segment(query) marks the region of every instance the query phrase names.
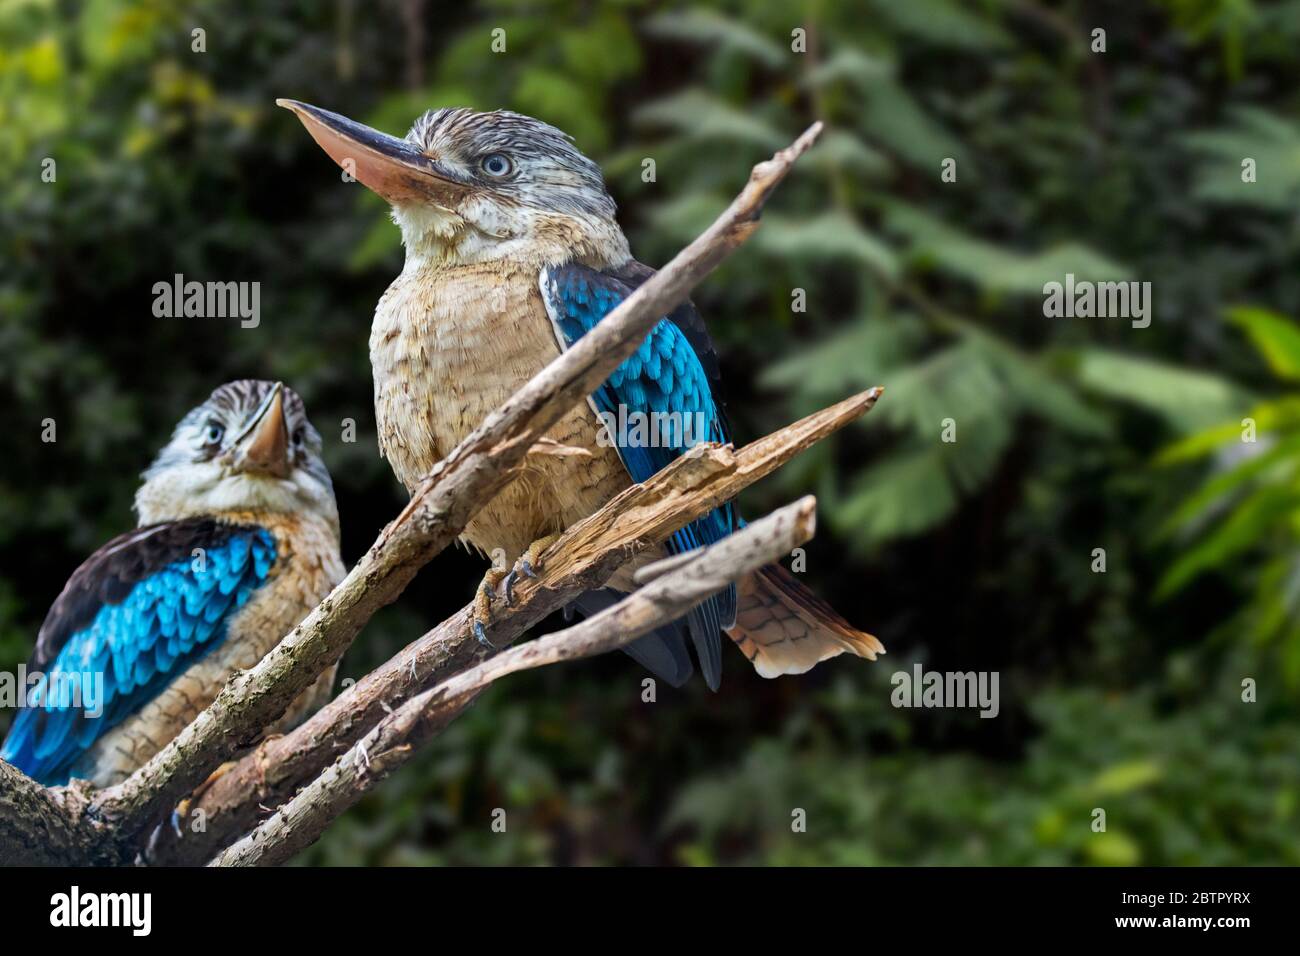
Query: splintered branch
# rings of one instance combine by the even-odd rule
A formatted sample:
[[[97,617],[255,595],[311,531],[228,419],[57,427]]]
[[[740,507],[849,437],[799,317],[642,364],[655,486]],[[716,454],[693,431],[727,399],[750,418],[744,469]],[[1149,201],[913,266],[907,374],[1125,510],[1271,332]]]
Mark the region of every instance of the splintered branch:
[[[643,483],[632,486],[589,517],[574,525],[549,549],[535,579],[523,579],[515,587],[513,605],[497,602],[498,612],[488,633],[493,644],[501,648],[521,636],[527,629],[586,590],[601,587],[613,572],[646,548],[658,545],[676,531],[788,462],[792,457],[871,410],[882,390],[875,387],[808,416],[738,450],[703,444]],[[471,606],[466,606],[356,683],[286,736],[268,739],[212,784],[191,807],[191,813],[202,813],[203,829],[197,832],[183,823],[179,833],[170,828],[158,831],[146,857],[153,864],[198,864],[256,825],[270,809],[285,802],[393,710],[424,689],[472,665],[483,652],[471,630]]]
[[[694,553],[683,564],[662,575],[617,604],[568,629],[509,649],[406,701],[289,802],[248,835],[221,853],[212,863],[221,867],[280,864],[319,838],[329,823],[411,758],[416,747],[442,728],[493,682],[511,673],[594,655],[620,647],[656,628],[679,618],[698,603],[764,565],[776,561],[812,537],[815,526],[815,501],[810,495],[763,518],[714,545]]]
[[[740,194],[703,234],[634,292],[591,331],[510,397],[431,471],[405,508],[334,591],[252,669],[235,675],[205,712],[125,782],[94,795],[89,816],[105,838],[101,862],[120,860],[134,851],[142,835],[221,764],[250,746],[327,667],[336,662],[377,610],[396,599],[421,567],[455,539],[478,509],[510,481],[527,453],[568,410],[599,386],[639,345],[657,322],[685,299],[693,287],[753,233],[765,203],[799,157],[814,143],[822,130],[819,122],[771,159],[756,165]]]

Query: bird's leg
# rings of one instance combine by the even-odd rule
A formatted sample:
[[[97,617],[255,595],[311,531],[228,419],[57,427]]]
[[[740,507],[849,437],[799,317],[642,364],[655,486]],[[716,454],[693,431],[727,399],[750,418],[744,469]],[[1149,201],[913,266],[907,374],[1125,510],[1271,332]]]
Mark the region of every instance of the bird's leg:
[[[494,566],[485,575],[476,593],[473,615],[473,630],[480,644],[489,648],[495,647],[486,638],[485,629],[491,620],[491,606],[498,586],[504,581],[504,599],[507,606],[512,606],[514,600],[513,587],[519,576],[535,578],[542,566],[541,555],[559,538],[560,534],[549,534],[533,541],[509,571],[504,571]]]
[[[496,588],[509,572],[493,566],[485,574],[476,591],[472,615],[472,624],[474,633],[479,643],[486,648],[495,647],[486,639],[485,628],[491,621],[491,605]]]

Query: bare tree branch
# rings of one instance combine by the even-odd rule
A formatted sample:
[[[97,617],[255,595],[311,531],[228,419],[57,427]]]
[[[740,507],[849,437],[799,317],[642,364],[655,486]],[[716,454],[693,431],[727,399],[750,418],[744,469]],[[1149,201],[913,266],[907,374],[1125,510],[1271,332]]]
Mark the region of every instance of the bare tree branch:
[[[570,528],[548,551],[537,578],[518,583],[512,607],[499,602],[500,612],[489,633],[497,648],[512,642],[534,624],[585,591],[602,586],[613,572],[645,547],[652,546],[789,461],[793,456],[869,411],[883,390],[874,388],[815,413],[737,451],[714,445],[697,446],[684,458],[607,503],[604,508]],[[287,735],[267,740],[209,787],[191,809],[202,821],[201,832],[185,824],[178,833],[169,828],[159,832],[146,857],[154,864],[198,864],[248,830],[364,736],[380,720],[413,695],[471,665],[483,652],[471,633],[469,605],[381,665]]]
[[[273,816],[213,861],[218,866],[274,865],[285,861],[316,840],[329,823],[411,758],[415,748],[444,726],[487,686],[508,674],[609,651],[681,616],[703,600],[764,565],[778,560],[811,537],[815,528],[815,500],[810,495],[754,523],[710,547],[692,553],[692,558],[604,611],[575,626],[506,651],[405,702]]]
[[[91,810],[113,842],[106,856],[122,858],[154,822],[226,760],[248,747],[328,666],[337,661],[372,615],[399,595],[421,566],[454,540],[481,504],[490,500],[511,478],[527,452],[566,411],[596,388],[635,349],[660,319],[686,298],[691,289],[754,231],[764,204],[800,155],[810,147],[822,130],[819,122],[771,159],[755,166],[744,189],[714,224],[632,294],[591,331],[515,393],[436,466],[400,514],[334,591],[252,669],[235,675],[210,706],[160,752],[125,782],[96,794]]]
[[[85,854],[94,840],[94,832],[83,822],[87,804],[86,787],[44,788],[11,765],[0,760],[0,866],[45,865],[64,863]]]

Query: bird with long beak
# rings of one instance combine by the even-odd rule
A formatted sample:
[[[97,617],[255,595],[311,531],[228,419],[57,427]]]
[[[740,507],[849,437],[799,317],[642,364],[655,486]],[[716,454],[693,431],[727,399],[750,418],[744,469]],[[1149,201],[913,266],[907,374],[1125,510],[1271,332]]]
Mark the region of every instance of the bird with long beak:
[[[381,450],[409,491],[488,414],[628,296],[654,272],[632,258],[599,167],[578,150],[569,136],[542,121],[512,112],[438,108],[421,116],[402,140],[325,110],[292,100],[279,100],[343,170],[388,201],[406,248],[405,268],[378,302],[369,343]],[[515,575],[535,573],[540,552],[565,528],[596,510],[631,483],[645,480],[699,441],[728,441],[716,351],[694,306],[687,302],[662,319],[642,345],[601,387],[550,430],[548,453],[530,455],[520,476],[477,512],[462,536],[467,544],[499,559],[478,590],[474,625],[483,641],[495,600],[508,600]],[[625,650],[650,671],[678,686],[692,675],[688,638],[711,689],[721,680],[720,633],[727,632],[763,676],[805,672],[821,660],[846,652],[872,659],[884,649],[872,635],[856,630],[782,568],[772,565],[700,605],[682,620],[633,642]],[[726,504],[678,531],[661,550],[623,569],[603,588],[574,602],[581,613],[592,614],[634,588],[633,573],[639,564],[716,542],[739,526],[734,505]]]
[[[140,526],[106,543],[73,573],[40,628],[21,706],[0,751],[0,756],[45,786],[82,778],[102,787],[122,781],[168,743],[213,699],[236,670],[251,668],[343,578],[338,517],[330,476],[321,458],[321,438],[307,419],[301,398],[279,383],[244,380],[225,384],[183,418],[144,476],[135,500]],[[327,700],[335,676],[332,668],[294,702],[273,731],[293,725]]]

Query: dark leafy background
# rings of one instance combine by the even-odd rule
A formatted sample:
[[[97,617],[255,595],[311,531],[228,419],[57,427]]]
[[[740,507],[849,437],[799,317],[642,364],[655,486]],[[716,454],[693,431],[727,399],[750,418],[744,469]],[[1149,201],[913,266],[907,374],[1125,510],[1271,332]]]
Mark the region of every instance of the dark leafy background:
[[[714,216],[756,162],[819,117],[830,132],[781,190],[755,239],[695,294],[721,349],[735,431],[742,442],[863,386],[889,387],[875,414],[743,496],[751,515],[811,490],[821,499],[821,531],[808,550],[808,581],[891,649],[881,664],[839,659],[802,678],[763,682],[733,653],[719,695],[697,686],[642,704],[638,669],[621,654],[510,679],[337,825],[303,860],[313,863],[1239,864],[1300,862],[1300,541],[1300,269],[1299,3],[1204,0],[1153,3],[917,0],[809,4],[589,2],[210,2],[26,0],[0,6],[0,455],[0,666],[25,659],[45,610],[83,556],[128,525],[136,477],[181,414],[230,377],[282,378],[302,393],[323,434],[343,513],[345,558],[356,559],[403,498],[375,448],[366,342],[373,305],[402,262],[399,238],[379,200],[341,178],[275,97],[299,97],[399,134],[422,109],[455,104],[529,112],[564,128],[604,167],[638,257],[659,264]],[[449,551],[348,652],[342,674],[357,677],[470,597],[482,565]],[[1041,286],[1066,274],[1152,281],[1156,316],[1147,330],[1113,319],[1044,319]],[[892,709],[889,675],[912,665],[1000,672],[1001,715]],[[263,323],[154,319],[151,288],[172,277],[261,282]],[[508,810],[507,833],[490,832],[494,807]],[[807,833],[791,832],[792,808],[807,810]],[[1242,679],[1258,681],[1258,702],[1241,702]],[[44,418],[57,421],[57,443],[39,441]],[[1258,182],[1241,183],[1244,157],[1257,161]],[[958,442],[938,441],[947,417],[957,420]],[[40,181],[43,158],[57,160],[57,182]],[[943,159],[957,160],[957,183],[940,181]],[[1090,52],[1093,28],[1106,29],[1106,53]],[[1106,833],[1090,830],[1094,807],[1108,811]],[[1241,442],[1244,417],[1257,421],[1258,442]],[[791,52],[794,28],[807,30],[807,53]],[[492,29],[505,29],[506,53],[490,52]],[[807,312],[791,311],[792,289],[806,289]],[[206,53],[191,51],[192,29],[206,30]],[[356,420],[357,442],[341,442],[344,419]],[[1092,572],[1094,548],[1106,549],[1106,573]]]

